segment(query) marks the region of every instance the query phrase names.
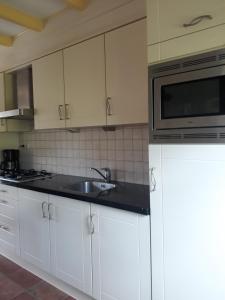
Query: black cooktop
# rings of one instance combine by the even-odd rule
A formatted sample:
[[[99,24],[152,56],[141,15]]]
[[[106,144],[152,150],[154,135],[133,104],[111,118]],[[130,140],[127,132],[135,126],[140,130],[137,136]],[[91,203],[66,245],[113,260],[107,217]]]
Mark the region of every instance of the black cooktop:
[[[53,175],[45,170],[38,171],[33,169],[26,170],[24,169],[20,169],[18,170],[1,170],[0,173],[0,180],[15,182],[25,182],[43,178],[47,178],[52,176]]]

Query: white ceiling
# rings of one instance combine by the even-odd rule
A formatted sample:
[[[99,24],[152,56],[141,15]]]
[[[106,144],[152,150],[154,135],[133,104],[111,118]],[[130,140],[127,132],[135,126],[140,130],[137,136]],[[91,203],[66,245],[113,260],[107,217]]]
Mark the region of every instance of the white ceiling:
[[[66,0],[0,0],[0,4],[6,4],[38,18],[46,20],[56,18],[63,13],[69,13],[69,9],[76,19],[75,23],[80,24],[86,21],[87,17],[88,19],[95,18],[103,14],[133,1],[135,0],[89,0],[89,4],[87,8],[83,11],[77,11],[73,8],[66,5]],[[14,23],[13,23],[0,19],[0,34],[8,35],[16,37],[25,32],[29,30]]]

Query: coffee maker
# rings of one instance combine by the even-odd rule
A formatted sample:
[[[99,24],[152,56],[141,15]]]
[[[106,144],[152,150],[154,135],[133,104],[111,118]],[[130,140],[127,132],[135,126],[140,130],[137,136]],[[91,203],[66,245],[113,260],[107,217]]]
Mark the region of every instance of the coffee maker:
[[[1,170],[8,172],[13,172],[19,170],[20,166],[19,165],[19,150],[13,149],[5,149],[7,150],[3,150],[2,153],[3,159],[1,165]]]

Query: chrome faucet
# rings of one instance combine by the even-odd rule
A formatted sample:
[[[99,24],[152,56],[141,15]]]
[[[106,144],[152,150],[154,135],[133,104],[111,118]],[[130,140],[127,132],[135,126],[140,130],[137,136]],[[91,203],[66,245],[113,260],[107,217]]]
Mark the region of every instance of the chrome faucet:
[[[96,168],[90,168],[90,170],[93,170],[97,172],[104,180],[104,181],[109,183],[111,180],[111,170],[108,168],[102,168],[99,170]],[[104,174],[100,171],[101,169],[104,173]]]

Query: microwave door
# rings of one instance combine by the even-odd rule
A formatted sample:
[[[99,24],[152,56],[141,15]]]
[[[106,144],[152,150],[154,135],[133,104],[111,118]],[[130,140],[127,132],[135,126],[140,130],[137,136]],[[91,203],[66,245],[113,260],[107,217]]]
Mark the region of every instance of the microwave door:
[[[218,67],[210,68],[194,71],[161,77],[154,79],[154,92],[153,96],[154,106],[154,129],[169,129],[184,128],[225,126],[225,66],[220,66]]]

